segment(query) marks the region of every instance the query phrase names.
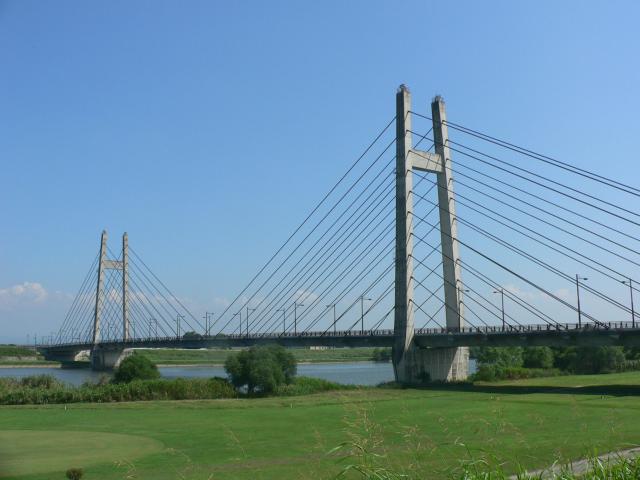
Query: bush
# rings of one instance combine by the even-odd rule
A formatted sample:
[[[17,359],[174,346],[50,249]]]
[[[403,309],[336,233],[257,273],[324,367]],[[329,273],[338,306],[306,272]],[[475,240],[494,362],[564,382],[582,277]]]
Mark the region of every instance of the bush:
[[[389,362],[391,359],[392,354],[391,349],[392,348],[375,348],[372,353],[372,360],[378,362]]]
[[[497,365],[501,367],[523,367],[523,349],[520,347],[477,347],[479,348],[474,348],[472,352],[479,365]]]
[[[116,383],[128,383],[134,380],[148,380],[160,378],[160,374],[155,364],[144,356],[134,354],[124,359],[116,370],[114,376],[113,381]]]
[[[83,469],[79,468],[71,468],[66,471],[66,475],[67,479],[72,480],[79,480],[82,478],[83,474]]]
[[[128,383],[114,383],[97,385],[86,384],[80,387],[61,387],[50,389],[24,387],[16,383],[12,389],[5,391],[0,391],[0,404],[11,405],[40,404],[53,404],[83,402],[96,402],[100,403],[128,401],[162,400],[207,399],[233,398],[238,395],[228,380],[220,378],[204,379],[184,379],[180,378],[172,380],[161,379],[151,380],[135,380]]]
[[[276,395],[287,396],[305,395],[329,391],[353,389],[357,387],[350,385],[346,385],[337,383],[322,379],[309,377],[296,377],[291,384],[279,386],[275,391]]]
[[[32,388],[40,388],[47,389],[58,388],[63,385],[61,382],[51,375],[43,374],[35,375],[23,377],[20,381],[20,384],[25,387]]]
[[[572,373],[587,374],[608,373],[624,369],[625,365],[625,355],[622,347],[604,346],[599,347],[577,347],[555,348],[554,366]]]
[[[478,369],[476,373],[470,376],[470,381],[487,381],[489,382],[499,380],[512,380],[528,378],[537,378],[542,377],[557,376],[562,374],[561,370],[555,369],[527,368],[519,367],[504,367],[497,365],[481,365]]]
[[[238,389],[246,386],[248,393],[272,393],[281,385],[291,383],[296,373],[296,358],[283,347],[278,345],[252,347],[228,357],[225,363],[225,369],[231,379],[231,383]]]
[[[523,350],[523,366],[526,368],[535,368],[548,369],[553,367],[554,359],[553,351],[548,347],[543,346],[541,347],[528,347]]]

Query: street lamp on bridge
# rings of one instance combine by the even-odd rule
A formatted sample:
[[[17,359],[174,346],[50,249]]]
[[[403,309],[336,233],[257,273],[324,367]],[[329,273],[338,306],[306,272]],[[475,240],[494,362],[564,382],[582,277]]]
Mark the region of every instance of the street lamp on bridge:
[[[205,316],[203,318],[205,321],[205,336],[210,336],[210,330],[212,325],[210,323],[210,317],[212,317],[215,315],[214,312],[205,312]]]
[[[504,331],[505,327],[505,316],[504,297],[504,288],[501,287],[499,290],[494,290],[493,293],[500,293],[501,295],[501,301],[502,321],[502,328]]]
[[[237,312],[233,315],[232,320],[237,316],[239,316],[240,325],[239,326],[239,334],[241,337],[242,333],[242,320],[241,311],[240,311],[238,312]]]
[[[284,313],[283,314],[282,322],[283,328],[283,334],[287,333],[286,332],[286,309],[284,308],[282,308],[275,311],[280,312]]]
[[[631,308],[632,324],[632,328],[635,328],[635,313],[634,308],[633,291],[633,287],[632,280],[630,277],[627,281],[623,281],[620,283],[622,283],[629,286],[630,292]]]
[[[577,300],[578,322],[578,328],[581,328],[581,315],[580,294],[580,288],[579,290],[580,281],[586,281],[589,279],[585,277],[580,277],[579,274],[576,274],[576,284]]]
[[[364,333],[364,301],[369,301],[373,300],[371,298],[367,298],[363,295],[360,296],[361,310],[361,335],[365,334]]]
[[[300,306],[304,306],[304,304],[298,303],[296,300],[294,303],[294,335],[297,335],[297,307]]]
[[[327,309],[333,308],[333,327],[334,335],[336,332],[336,307],[337,303],[333,303],[326,306]]]
[[[250,312],[252,312],[256,311],[256,308],[251,308],[247,307],[246,310],[246,335],[248,338],[249,334],[249,318]]]

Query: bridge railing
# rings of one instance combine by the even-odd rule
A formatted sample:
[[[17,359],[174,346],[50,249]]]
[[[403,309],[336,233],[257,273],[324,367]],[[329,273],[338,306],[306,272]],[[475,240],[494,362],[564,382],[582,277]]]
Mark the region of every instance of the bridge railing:
[[[270,333],[234,334],[220,334],[212,336],[207,336],[198,334],[186,336],[135,337],[124,340],[106,340],[99,343],[103,346],[124,346],[144,343],[149,344],[196,342],[227,339],[234,340],[275,340],[305,338],[337,338],[389,337],[394,335],[394,331],[390,329],[379,329],[375,330],[343,330],[331,331]],[[524,325],[504,325],[475,327],[421,328],[414,331],[414,335],[488,334],[506,334],[540,332],[560,332],[577,331],[581,332],[640,329],[640,327],[632,322],[607,322],[605,323],[585,323],[581,324],[571,323]],[[84,346],[90,348],[91,344],[85,341],[73,341],[69,342],[41,345],[42,347],[57,348]]]

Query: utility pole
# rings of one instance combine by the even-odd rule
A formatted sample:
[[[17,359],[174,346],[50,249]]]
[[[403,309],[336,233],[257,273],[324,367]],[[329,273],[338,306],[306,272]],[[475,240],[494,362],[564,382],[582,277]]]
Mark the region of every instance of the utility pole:
[[[184,318],[184,315],[182,315],[178,314],[176,318],[176,336],[179,340],[180,337],[181,329],[181,320],[185,319]]]
[[[232,319],[236,317],[237,316],[239,316],[240,325],[239,328],[239,336],[242,336],[242,320],[241,311],[238,311],[240,312],[236,312],[233,316]]]
[[[283,334],[287,333],[286,332],[286,309],[282,308],[283,309],[278,309],[277,312],[280,312],[280,310],[283,314],[282,324],[283,326]]]
[[[580,297],[580,293],[579,284],[580,280],[585,281],[589,279],[585,277],[579,277],[578,273],[576,275],[576,285],[577,299],[578,321],[578,328],[581,328],[581,312]]]
[[[364,300],[368,301],[372,300],[371,298],[367,298],[363,295],[360,296],[361,306],[361,335],[365,334],[364,333]]]
[[[294,335],[297,335],[297,307],[300,306],[304,306],[304,304],[301,304],[296,301],[294,303]]]
[[[504,297],[504,290],[505,289],[501,288],[500,289],[493,292],[494,293],[499,293],[501,294],[501,298],[502,322],[502,328],[504,331],[505,327],[505,316]]]
[[[212,325],[210,323],[210,317],[212,317],[215,315],[214,312],[205,312],[205,316],[203,317],[205,320],[205,334],[206,336],[210,336],[210,330]]]
[[[458,326],[459,324],[458,330],[460,330],[462,326],[462,321],[461,314],[463,301],[461,293],[468,293],[469,291],[468,289],[464,289],[459,286],[458,285],[457,290],[458,306],[457,311],[459,319],[458,320]],[[449,327],[449,325],[446,326]]]
[[[628,281],[622,281],[622,283],[628,285],[630,290],[631,309],[632,323],[632,328],[635,328],[635,315],[634,306],[633,291],[633,287],[632,280],[633,279],[629,278]]]
[[[336,303],[331,304],[327,305],[327,308],[333,308],[333,329],[335,335],[336,333],[336,320],[337,322],[336,315]]]
[[[257,309],[253,308],[246,307],[246,335],[248,338],[249,334],[249,318],[250,312],[253,312]]]

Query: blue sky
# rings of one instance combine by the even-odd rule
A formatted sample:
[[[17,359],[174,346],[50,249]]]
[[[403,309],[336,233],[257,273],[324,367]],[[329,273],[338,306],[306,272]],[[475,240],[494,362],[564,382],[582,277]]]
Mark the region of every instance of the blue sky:
[[[0,341],[26,341],[26,334],[54,332],[97,251],[100,231],[107,228],[113,241],[126,230],[131,244],[179,297],[187,299],[196,314],[214,310],[237,293],[394,113],[394,93],[400,82],[411,86],[416,111],[425,111],[435,93],[446,98],[449,118],[638,186],[640,41],[637,30],[640,6],[637,2],[382,1],[314,2],[112,1],[0,1]]]

